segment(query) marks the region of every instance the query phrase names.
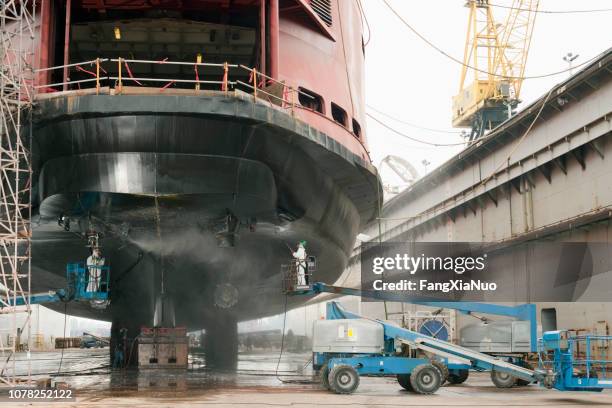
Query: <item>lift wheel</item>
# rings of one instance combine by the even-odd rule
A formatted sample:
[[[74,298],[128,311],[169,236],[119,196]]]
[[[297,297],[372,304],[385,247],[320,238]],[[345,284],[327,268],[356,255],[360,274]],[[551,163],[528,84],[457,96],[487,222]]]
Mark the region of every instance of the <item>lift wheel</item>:
[[[436,367],[439,371],[441,375],[441,385],[443,385],[447,380],[449,376],[449,370],[447,366],[443,362],[433,359],[435,360],[431,360],[431,364]]]
[[[455,370],[454,372],[450,372],[447,379],[450,384],[456,384],[456,385],[464,383],[468,378],[469,376],[469,370],[465,369],[460,369],[462,370]]]
[[[421,364],[414,368],[410,375],[410,382],[414,391],[420,394],[434,394],[442,384],[440,371],[433,364]]]
[[[494,384],[499,388],[512,388],[516,383],[517,378],[510,374],[503,372],[492,370],[491,373],[491,379]]]
[[[397,380],[401,387],[408,391],[414,392],[414,390],[410,382],[410,374],[397,374]]]
[[[329,375],[329,370],[327,362],[321,367],[321,368],[319,372],[320,380],[321,378],[321,383],[324,388],[328,390],[332,390],[331,389],[328,377]]]
[[[351,394],[358,388],[360,380],[359,375],[356,369],[349,365],[345,365],[341,364],[334,367],[331,370],[328,377],[329,387],[335,392],[339,394]]]

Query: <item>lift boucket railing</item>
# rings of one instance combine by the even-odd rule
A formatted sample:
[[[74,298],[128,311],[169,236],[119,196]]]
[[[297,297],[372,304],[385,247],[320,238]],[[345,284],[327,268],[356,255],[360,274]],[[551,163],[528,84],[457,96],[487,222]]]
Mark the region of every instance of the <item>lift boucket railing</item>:
[[[612,388],[612,336],[589,334],[571,336],[567,330],[545,332],[538,343],[539,368],[556,373],[554,387],[561,390],[589,390],[600,391],[605,388]]]
[[[313,282],[313,275],[317,267],[316,257],[312,256],[309,256],[304,260],[291,259],[288,263],[281,265],[281,272],[283,291],[286,295],[298,291],[305,291],[310,289]]]
[[[259,101],[265,101],[285,109],[290,109],[292,113],[299,103],[295,98],[300,96],[310,99],[314,97],[279,80],[262,73],[255,68],[251,68],[241,64],[201,62],[192,62],[160,60],[126,59],[128,58],[98,58],[91,60],[37,69],[36,73],[51,72],[67,69],[89,77],[79,79],[39,84],[34,87],[39,93],[47,93],[96,88],[96,94],[100,93],[102,86],[114,87],[114,94],[121,94],[124,90],[124,86],[136,85],[140,87],[158,89],[160,93],[177,84],[192,84],[194,91],[199,91],[201,85],[216,86],[221,91],[227,93],[231,91],[240,89],[252,95],[255,102]],[[139,65],[189,67],[193,68],[193,80],[184,75],[166,75],[162,77],[134,75],[131,67]],[[215,69],[214,74],[206,73],[207,79],[201,79],[199,69]],[[241,80],[247,76],[249,80]]]
[[[31,304],[42,304],[58,302],[81,301],[90,302],[91,306],[102,308],[106,307],[110,298],[110,267],[106,265],[86,265],[83,263],[69,263],[66,267],[66,287],[39,293],[31,293],[29,300]],[[5,308],[16,306],[21,306],[25,304],[25,299],[12,299],[8,290],[0,290],[0,311]],[[91,280],[95,278],[95,282]]]

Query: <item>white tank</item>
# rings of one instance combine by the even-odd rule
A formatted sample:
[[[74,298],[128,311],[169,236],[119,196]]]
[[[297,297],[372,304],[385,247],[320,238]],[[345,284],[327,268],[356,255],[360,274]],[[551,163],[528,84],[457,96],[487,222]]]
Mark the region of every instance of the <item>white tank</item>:
[[[380,353],[384,348],[384,330],[381,324],[365,319],[340,319],[336,320],[319,320],[314,322],[313,333],[313,352],[358,353]]]

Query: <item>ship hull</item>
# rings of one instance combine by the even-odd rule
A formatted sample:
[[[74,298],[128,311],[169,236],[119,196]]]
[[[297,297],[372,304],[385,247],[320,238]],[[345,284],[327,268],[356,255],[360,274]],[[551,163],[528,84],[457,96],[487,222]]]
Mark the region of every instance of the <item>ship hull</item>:
[[[374,168],[331,138],[272,104],[254,103],[248,95],[209,94],[196,96],[149,95],[78,95],[41,100],[36,110],[33,152],[39,221],[33,233],[33,270],[37,291],[62,287],[65,263],[84,260],[88,255],[83,233],[92,229],[102,234],[101,245],[111,267],[111,306],[102,311],[79,302],[67,306],[71,314],[137,325],[154,324],[155,301],[162,295],[172,303],[177,324],[199,329],[210,325],[222,315],[238,321],[273,314],[306,301],[300,298],[286,300],[281,290],[280,266],[291,259],[290,247],[306,239],[309,254],[317,256],[317,279],[333,283],[345,266],[361,224],[376,214],[378,180]],[[215,290],[228,285],[236,289],[237,299],[219,307]],[[57,224],[60,217],[71,220],[69,231]]]

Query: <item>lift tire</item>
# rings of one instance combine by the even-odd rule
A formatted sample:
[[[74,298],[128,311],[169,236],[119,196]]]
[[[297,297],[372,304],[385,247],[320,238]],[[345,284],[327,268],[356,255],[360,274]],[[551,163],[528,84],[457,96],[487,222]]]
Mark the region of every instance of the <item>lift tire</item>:
[[[516,381],[516,385],[519,386],[526,386],[530,384],[531,384],[531,382],[520,378],[517,378]],[[520,365],[523,366],[525,368],[527,368],[533,370],[533,369],[532,365],[528,363],[523,361],[524,362]]]
[[[415,392],[421,394],[434,394],[442,384],[440,371],[433,364],[421,364],[414,368],[410,375],[410,382],[414,391]]]
[[[322,386],[328,390],[331,390],[328,378],[329,374],[328,364],[324,363],[321,368],[319,372],[319,374]]]
[[[431,360],[431,364],[439,370],[441,375],[441,385],[442,385],[447,381],[449,374],[449,370],[446,364],[438,360]]]
[[[516,386],[526,386],[530,384],[531,384],[531,382],[520,378],[517,378],[516,381]]]
[[[494,384],[499,388],[511,388],[515,385],[517,381],[516,377],[513,376],[507,373],[493,370],[491,372],[491,379]]]
[[[461,369],[456,371],[456,373],[452,372],[450,372],[447,378],[447,381],[451,384],[457,385],[463,383],[468,379],[469,375],[469,370],[465,369]]]
[[[414,390],[410,382],[410,374],[397,374],[397,378],[398,382],[402,388],[406,389],[405,390],[413,392]]]
[[[358,388],[360,380],[359,375],[355,368],[349,365],[337,365],[332,368],[329,373],[328,378],[329,385],[331,390],[339,394],[351,394]]]

